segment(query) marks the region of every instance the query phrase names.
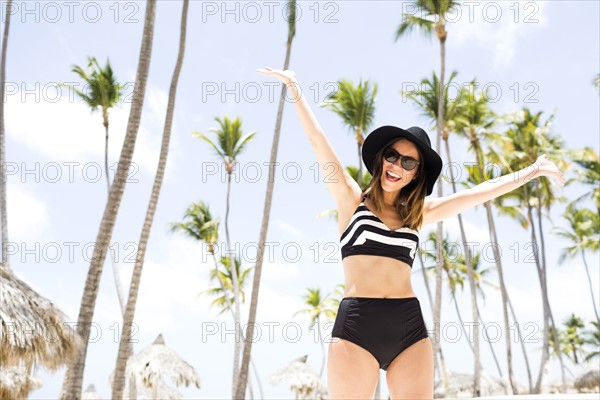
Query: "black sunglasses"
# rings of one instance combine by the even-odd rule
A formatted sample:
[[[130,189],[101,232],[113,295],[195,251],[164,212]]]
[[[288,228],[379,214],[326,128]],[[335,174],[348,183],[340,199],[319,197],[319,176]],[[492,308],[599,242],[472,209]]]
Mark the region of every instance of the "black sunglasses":
[[[409,171],[415,169],[419,165],[419,161],[411,157],[401,155],[396,151],[392,148],[387,148],[384,152],[383,156],[386,161],[393,164],[399,159],[401,160],[401,165],[404,169]]]

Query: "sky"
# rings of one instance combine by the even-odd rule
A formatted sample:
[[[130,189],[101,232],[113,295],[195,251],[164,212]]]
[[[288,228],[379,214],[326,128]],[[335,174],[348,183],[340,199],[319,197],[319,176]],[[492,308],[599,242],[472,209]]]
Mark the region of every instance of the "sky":
[[[211,286],[208,273],[212,265],[205,246],[169,230],[169,224],[180,221],[191,202],[205,201],[221,223],[220,249],[224,248],[226,180],[216,153],[191,133],[201,132],[211,136],[217,117],[241,117],[244,133],[257,132],[240,157],[231,188],[229,224],[233,245],[243,256],[243,266],[253,266],[260,230],[279,89],[275,81],[256,73],[256,68],[283,66],[287,33],[284,2],[190,1],[186,53],[179,83],[166,173],[148,245],[136,313],[135,352],[140,351],[162,333],[167,343],[198,371],[202,388],[180,388],[187,398],[230,398],[234,338],[231,318],[210,307],[210,298],[200,293]],[[109,59],[126,96],[110,113],[109,165],[116,164],[124,138],[143,29],[145,3],[132,1],[64,2],[14,1],[7,58],[5,108],[9,240],[14,243],[11,265],[15,273],[76,321],[94,242],[106,202],[107,191],[104,173],[104,131],[101,118],[67,90],[54,88],[59,81],[83,85],[71,69],[74,64],[85,66],[88,55],[96,57],[102,65]],[[600,71],[599,3],[595,1],[494,1],[466,3],[447,19],[446,72],[457,71],[457,86],[476,79],[481,88],[489,88],[491,107],[498,114],[513,113],[525,107],[554,119],[550,130],[562,138],[567,148],[591,147],[598,153],[600,133],[599,93],[591,81]],[[264,264],[257,315],[261,334],[253,346],[253,357],[265,398],[294,398],[285,384],[271,385],[270,375],[296,358],[308,354],[308,364],[319,373],[323,354],[307,317],[293,314],[304,308],[302,296],[312,287],[329,294],[343,279],[336,222],[317,215],[335,207],[290,100],[285,102],[271,217],[267,239],[271,250]],[[357,165],[355,141],[338,116],[319,106],[339,79],[370,80],[379,84],[373,125],[422,126],[435,139],[433,123],[402,95],[439,69],[439,44],[415,32],[395,42],[394,35],[404,12],[413,13],[408,1],[299,1],[290,67],[296,74],[316,116],[344,165]],[[157,164],[170,82],[178,47],[181,1],[158,1],[152,55],[143,113],[131,170],[111,239],[123,286],[128,283]],[[508,290],[527,338],[526,347],[535,377],[539,368],[542,316],[539,285],[527,233],[513,220],[495,214]],[[563,224],[564,204],[558,204],[544,220],[550,301],[556,322],[576,313],[588,323],[594,316],[584,268],[580,259],[557,264],[564,243],[552,231]],[[110,397],[109,376],[115,367],[121,321],[111,264],[106,260],[94,315],[96,333],[88,348],[83,389],[92,383],[103,397]],[[441,342],[450,371],[472,373],[473,360],[448,290],[443,293]],[[489,286],[480,307],[485,323],[498,331],[493,345],[506,378],[504,331],[499,290]],[[467,234],[478,250],[490,249],[483,207],[463,213]],[[39,369],[43,387],[31,393],[31,399],[54,399],[60,391],[65,369],[52,373]],[[433,322],[420,268],[415,262],[413,285],[429,327]],[[451,137],[452,158],[460,165],[475,161],[464,138]],[[488,376],[499,376],[486,340],[482,342],[482,364]],[[597,301],[600,294],[598,253],[587,256]],[[514,346],[516,379],[524,387],[527,383],[522,353]],[[554,188],[568,199],[575,199],[590,189],[577,185]],[[456,296],[464,320],[469,322],[470,302],[467,288]],[[552,360],[546,383],[559,381],[557,362]],[[458,238],[457,218],[445,222],[450,237]],[[322,327],[326,342],[330,339],[332,322]],[[497,285],[497,274],[492,270],[488,279]],[[423,246],[431,226],[422,229]],[[584,369],[571,365],[570,370],[576,375]],[[4,28],[6,2],[1,1]],[[484,266],[492,267],[490,251]],[[575,166],[564,173],[573,178]],[[243,321],[247,320],[247,303],[243,310]],[[257,397],[258,381],[251,381]]]

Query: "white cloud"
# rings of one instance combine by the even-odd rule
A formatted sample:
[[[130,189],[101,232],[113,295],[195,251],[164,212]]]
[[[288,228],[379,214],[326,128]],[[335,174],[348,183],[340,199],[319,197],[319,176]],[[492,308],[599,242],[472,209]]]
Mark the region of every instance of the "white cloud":
[[[6,106],[6,124],[8,137],[27,146],[34,153],[54,162],[78,162],[82,165],[89,163],[98,163],[104,169],[105,132],[100,111],[92,113],[86,105],[67,89],[58,90],[53,88],[51,84],[35,83],[9,83]],[[137,139],[133,162],[138,165],[140,170],[155,172],[159,154],[166,103],[164,91],[149,86],[146,95],[147,101]],[[130,107],[129,103],[121,103],[109,111],[109,167],[112,176],[119,157],[125,136]],[[125,98],[131,97],[131,93],[125,90]],[[35,94],[26,94],[25,90],[30,91],[35,90]]]
[[[504,69],[511,66],[514,62],[518,49],[519,39],[526,35],[530,35],[533,29],[543,27],[547,24],[547,19],[544,13],[545,3],[541,2],[528,1],[526,2],[489,2],[485,3],[473,2],[473,6],[462,5],[460,13],[455,15],[456,23],[449,22],[447,29],[452,38],[452,43],[461,46],[470,46],[474,44],[486,49],[491,49],[493,53],[493,66],[497,69]]]
[[[46,204],[34,191],[29,185],[17,184],[12,184],[9,177],[7,187],[7,206],[9,239],[12,241],[25,241],[32,242],[45,236],[49,221],[48,218],[48,208]]]

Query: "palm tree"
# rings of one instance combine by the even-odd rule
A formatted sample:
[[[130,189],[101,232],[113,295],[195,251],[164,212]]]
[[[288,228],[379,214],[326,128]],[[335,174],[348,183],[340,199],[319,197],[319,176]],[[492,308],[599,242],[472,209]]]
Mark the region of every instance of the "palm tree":
[[[320,322],[322,316],[329,320],[334,319],[337,313],[337,309],[331,308],[332,304],[329,299],[329,294],[322,296],[319,288],[307,288],[308,293],[306,293],[303,297],[305,305],[309,307],[298,311],[293,315],[304,314],[308,314],[310,317],[310,328],[312,329],[316,326],[319,343],[321,344],[322,356],[322,362],[319,377],[322,378],[325,364],[325,349],[323,339],[322,341]]]
[[[109,120],[109,109],[113,108],[119,100],[122,94],[122,86],[118,83],[108,60],[104,68],[101,67],[95,57],[88,57],[88,63],[89,73],[85,71],[82,67],[75,65],[71,69],[84,81],[89,89],[84,92],[71,85],[61,84],[61,86],[67,87],[75,92],[90,108],[92,112],[98,111],[102,112],[103,125],[105,129],[105,172],[107,188],[107,193],[110,194],[110,181],[108,165]],[[111,260],[115,285],[121,312],[124,315],[126,304],[120,277],[120,272],[115,260],[114,254],[111,250]]]
[[[564,330],[559,330],[558,334],[560,341],[560,351],[568,357],[575,364],[579,364],[580,358],[586,354],[583,348],[585,341],[582,335],[582,330],[584,327],[584,323],[582,319],[573,314],[563,322]],[[556,353],[557,349],[553,347],[553,352]]]
[[[585,343],[591,346],[591,348],[583,362],[588,362],[596,357],[600,357],[600,325],[595,321],[591,322],[593,329],[585,332],[586,336]]]
[[[235,267],[233,270],[230,263],[233,258],[226,256],[222,256],[217,268],[210,271],[210,277],[211,281],[216,279],[219,283],[218,286],[209,288],[201,292],[214,298],[211,305],[220,309],[219,314],[233,311],[231,305],[234,304],[234,294],[233,275],[237,276],[239,285],[240,301],[244,305],[246,297],[243,289],[247,281],[247,277],[253,268],[242,268],[241,259],[238,257],[234,257],[234,263]]]
[[[355,86],[350,80],[342,79],[337,82],[338,90],[331,93],[327,96],[322,106],[334,112],[341,118],[343,122],[354,134],[357,145],[358,167],[357,178],[357,182],[362,182],[362,147],[364,140],[364,132],[368,131],[373,122],[375,110],[375,100],[378,88],[376,83],[372,83],[368,80],[363,82],[362,80]]]
[[[211,128],[210,131],[214,132],[217,136],[218,145],[216,144],[205,135],[199,132],[195,132],[192,134],[208,143],[222,160],[225,166],[227,175],[227,188],[226,203],[225,226],[226,238],[228,251],[232,249],[230,237],[228,219],[229,221],[231,182],[231,177],[238,157],[244,149],[246,144],[254,137],[255,132],[251,132],[242,138],[241,118],[239,117],[232,121],[229,117],[225,116],[222,120],[217,117],[215,119],[219,125],[219,128]],[[240,331],[240,321],[239,286],[237,274],[234,267],[233,271],[235,330]],[[235,340],[234,361],[232,380],[233,393],[235,393],[236,384],[239,373],[239,359],[241,342]]]
[[[125,311],[116,364],[112,390],[112,399],[122,399],[125,382],[125,371],[130,354],[131,332],[136,306],[144,260],[148,241],[163,181],[170,141],[173,119],[177,88],[185,51],[188,8],[189,0],[184,0],[180,28],[180,37],[178,54],[170,88],[162,141],[157,170],[139,242],[137,255],[130,286],[126,309]]]
[[[496,121],[496,116],[488,107],[489,97],[484,92],[476,93],[476,82],[474,78],[461,92],[459,110],[455,120],[455,132],[468,139],[470,144],[469,148],[476,156],[476,167],[470,170],[469,177],[470,183],[477,184],[481,183],[486,179],[484,171],[485,159],[480,138],[485,139]],[[492,246],[496,268],[498,272],[502,302],[504,324],[506,333],[510,331],[510,326],[508,310],[509,297],[504,278],[504,273],[498,246]],[[510,335],[505,335],[505,342],[506,348],[509,380],[513,394],[518,394],[518,388],[514,375],[512,359],[512,348]],[[492,211],[492,202],[488,201],[483,204],[485,209],[491,243],[498,243],[495,223]],[[528,357],[523,344],[521,342],[527,370],[530,392],[532,389],[532,383]],[[518,323],[516,328],[520,330]]]
[[[192,203],[186,210],[184,216],[185,222],[171,223],[170,228],[172,232],[178,231],[193,239],[204,243],[213,260],[214,269],[210,273],[211,280],[217,279],[219,284],[220,293],[227,293],[227,286],[231,293],[232,287],[231,271],[227,274],[228,278],[227,284],[222,280],[223,272],[219,268],[220,265],[215,254],[215,245],[218,241],[219,229],[219,218],[213,219],[209,207],[202,201],[196,203]],[[262,399],[262,386],[252,359],[250,363],[253,369],[258,385],[260,394]],[[231,306],[232,296],[227,296],[230,302],[226,309],[230,311],[233,318],[235,312]],[[243,290],[245,280],[245,276],[240,279],[240,286]],[[223,263],[228,263],[229,259],[225,258],[221,258]],[[223,306],[225,306],[225,302],[217,302]],[[242,301],[245,298],[242,289]],[[235,271],[239,274],[239,268]],[[215,290],[210,293],[215,293]]]
[[[219,227],[219,218],[214,219],[207,204],[201,201],[196,203],[192,203],[185,211],[184,216],[185,222],[172,223],[170,226],[171,232],[181,231],[187,236],[198,241],[203,242],[207,245],[207,251],[212,256],[214,264],[214,272],[216,277],[221,278],[216,272],[218,269],[218,263],[215,254],[215,245],[218,241]],[[224,288],[223,282],[219,281],[221,288]]]
[[[444,98],[443,105],[444,125],[442,137],[444,141],[447,159],[450,164],[452,161],[449,143],[450,126],[454,128],[458,124],[456,121],[460,114],[460,107],[462,104],[461,100],[449,101],[448,96],[448,87],[447,85],[442,89],[440,81],[434,71],[432,80],[424,78],[421,82],[421,89],[408,93],[402,94],[414,101],[425,115],[436,121],[439,121],[438,114],[439,97],[442,92]],[[462,215],[458,214],[458,219],[462,242],[465,254],[465,258],[468,274],[468,279],[471,291],[471,304],[473,321],[479,321],[475,280],[473,274],[473,263],[463,223]],[[479,331],[479,325],[475,323],[473,327],[474,357],[474,392],[473,396],[477,397],[480,393],[481,365]],[[454,174],[454,169],[450,167],[450,172],[453,194],[457,192]],[[458,73],[453,72],[448,81],[448,86]]]
[[[506,332],[514,328],[510,326],[509,310],[515,323],[517,338],[520,343],[525,363],[528,379],[530,394],[533,390],[533,386],[529,359],[522,335],[521,328],[511,303],[504,280],[503,270],[499,250],[497,233],[491,207],[495,200],[484,203],[486,209],[490,239],[490,243],[494,244],[493,248],[494,260],[498,273],[500,284],[500,289],[502,300],[503,315]],[[479,157],[476,166],[467,166],[468,174],[468,181],[462,183],[467,187],[473,186],[495,177],[485,175],[483,168],[485,155],[478,146]],[[517,382],[514,378],[514,372],[512,366],[512,354],[511,339],[510,335],[506,335],[507,362],[508,366],[509,380],[513,394],[518,394]],[[520,221],[527,226],[526,219],[522,214],[518,206],[500,206],[502,210]]]
[[[84,371],[88,340],[101,276],[104,262],[126,183],[126,175],[129,170],[134,150],[141,117],[152,49],[156,0],[148,0],[146,7],[144,27],[135,84],[136,90],[133,96],[124,144],[120,156],[118,173],[116,174],[104,212],[96,240],[95,254],[99,254],[99,257],[93,257],[90,265],[81,303],[77,326],[77,332],[84,340],[83,348],[78,358],[68,369],[66,373],[61,395],[61,399],[66,400],[77,399],[81,396],[83,375]]]
[[[518,205],[527,210],[526,221],[522,221],[522,226],[531,228],[532,243],[541,251],[534,251],[534,256],[542,293],[542,301],[544,313],[544,340],[540,370],[534,390],[535,394],[540,392],[546,364],[549,360],[549,337],[552,333],[555,347],[558,347],[558,339],[548,296],[546,277],[547,273],[543,230],[542,223],[542,207],[549,209],[558,199],[551,187],[551,182],[545,177],[526,184],[498,199],[498,204],[503,205],[505,199],[516,199]],[[563,168],[565,156],[563,151],[564,145],[557,137],[550,134],[550,128],[553,118],[553,114],[543,124],[541,120],[542,112],[532,114],[528,108],[524,108],[521,112],[517,113],[510,122],[508,131],[495,137],[495,143],[500,147],[502,151],[490,150],[490,156],[491,160],[498,163],[511,172],[517,169],[524,163],[533,164],[539,156],[545,153],[556,157],[559,168]],[[558,356],[561,367],[563,385],[562,390],[566,390],[566,381],[561,352]],[[539,243],[534,224],[533,208],[537,208],[538,212],[537,218],[539,234]]]
[[[358,168],[354,166],[347,166],[345,167],[350,176],[358,183],[362,190],[363,189],[370,183],[370,182],[372,178],[371,174],[367,171],[362,174],[360,182],[359,181],[359,171],[360,167]]]
[[[600,248],[600,240],[597,234],[600,230],[600,216],[598,213],[588,209],[576,209],[572,204],[567,207],[563,215],[568,224],[568,228],[556,227],[556,233],[560,236],[568,241],[568,247],[564,248],[559,259],[559,263],[563,264],[566,259],[573,259],[581,255],[586,271],[593,307],[597,322],[600,323],[600,319],[594,295],[594,286],[590,276],[589,267],[585,255],[586,251],[597,252]]]
[[[109,60],[107,60],[105,67],[102,68],[95,57],[88,57],[88,65],[89,73],[79,66],[73,64],[72,71],[85,81],[86,85],[89,89],[84,92],[70,85],[62,84],[71,89],[90,107],[92,112],[97,111],[101,111],[105,130],[105,171],[107,188],[110,192],[110,183],[108,165],[109,118],[109,110],[117,104],[122,94],[122,85],[118,83],[114,74]]]
[[[2,52],[0,66],[0,94],[2,101],[0,101],[0,165],[6,165],[5,150],[4,98],[5,92],[6,68],[6,61],[8,41],[10,21],[12,6],[12,0],[7,0],[6,4],[5,23],[2,45]],[[6,169],[2,167],[2,173],[0,185],[0,212],[2,240],[2,255],[1,257],[2,263],[8,267],[9,263],[7,251],[8,242],[7,219]]]
[[[578,180],[584,184],[593,187],[593,190],[579,197],[575,202],[578,202],[584,199],[591,198],[594,202],[600,214],[600,159],[597,152],[590,148],[585,148],[578,150],[574,150],[572,156],[573,160],[582,168],[576,171]]]
[[[270,216],[273,193],[275,173],[275,168],[285,100],[286,85],[282,85],[280,96],[276,122],[271,151],[269,167],[269,178],[267,186],[259,239],[257,256],[251,296],[249,314],[243,350],[242,361],[238,381],[234,383],[233,388],[234,398],[239,399],[245,398],[246,386],[248,379],[248,372],[254,335],[254,327],[256,319],[260,281],[262,273],[263,259]],[[296,0],[289,0],[287,5],[288,15],[288,31],[286,45],[286,52],[284,63],[283,70],[287,70],[289,66],[291,54],[291,48],[296,29]]]
[[[399,26],[395,34],[396,41],[405,34],[416,29],[429,36],[435,32],[440,44],[440,80],[443,84],[439,86],[438,104],[436,152],[441,155],[441,141],[444,124],[445,97],[441,92],[445,84],[445,44],[447,36],[445,15],[459,3],[454,0],[416,0],[413,4],[417,15],[403,14],[403,21]],[[436,286],[434,317],[435,336],[440,338],[441,299],[442,291],[443,258],[441,252],[441,246],[437,246]],[[437,197],[443,197],[442,177],[441,173],[437,183]],[[443,222],[439,221],[437,225],[437,238],[443,239]],[[440,343],[433,341],[433,354],[438,355],[440,348]],[[444,371],[443,377],[444,387],[447,390],[447,377]],[[435,367],[439,372],[437,356],[434,356],[434,363]]]

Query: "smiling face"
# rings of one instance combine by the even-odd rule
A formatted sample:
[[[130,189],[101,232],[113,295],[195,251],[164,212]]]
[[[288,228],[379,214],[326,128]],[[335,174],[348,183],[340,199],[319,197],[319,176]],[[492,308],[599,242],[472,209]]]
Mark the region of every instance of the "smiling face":
[[[409,184],[412,180],[416,178],[419,168],[417,167],[411,170],[407,170],[402,167],[401,158],[392,163],[383,158],[382,161],[382,172],[380,180],[382,189],[387,192],[395,192],[400,190]],[[420,156],[416,145],[406,139],[400,139],[388,146],[397,152],[399,155],[413,158],[414,159],[420,161]]]

